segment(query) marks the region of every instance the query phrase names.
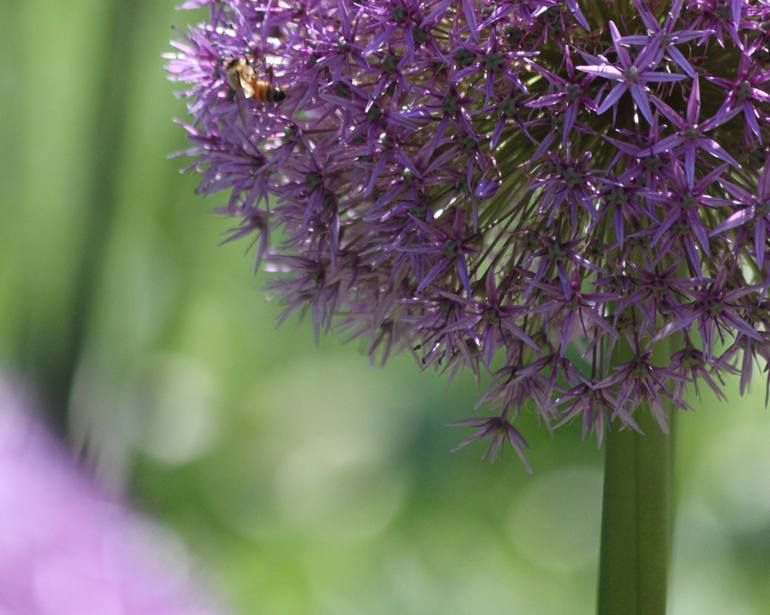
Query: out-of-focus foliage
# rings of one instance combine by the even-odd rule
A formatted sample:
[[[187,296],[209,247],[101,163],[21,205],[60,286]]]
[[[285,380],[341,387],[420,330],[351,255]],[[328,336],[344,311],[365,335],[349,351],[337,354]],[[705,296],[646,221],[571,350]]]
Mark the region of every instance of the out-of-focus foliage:
[[[182,538],[196,568],[202,568],[236,613],[324,614],[445,613],[589,614],[594,610],[602,455],[572,427],[552,437],[539,428],[531,459],[536,473],[530,478],[509,450],[494,467],[477,463],[483,448],[447,453],[463,434],[443,428],[447,420],[465,418],[478,392],[470,380],[459,380],[448,389],[433,373],[419,374],[407,356],[382,369],[370,368],[359,348],[330,338],[315,348],[308,324],[273,327],[279,308],[256,291],[265,279],[252,276],[243,244],[216,247],[228,225],[209,213],[222,202],[194,197],[194,178],[176,174],[181,162],[166,160],[166,152],[183,148],[182,131],[168,120],[184,113],[165,80],[160,57],[172,35],[167,25],[182,19],[170,0],[30,0],[0,4],[0,175],[3,220],[0,231],[0,361],[34,382],[49,408],[69,404],[69,415],[51,417],[73,446],[111,488],[127,493],[140,507],[164,521]],[[761,614],[770,610],[767,565],[770,555],[770,418],[760,409],[763,390],[739,400],[735,383],[728,389],[731,405],[691,398],[700,416],[681,415],[677,424],[679,498],[671,615]]]

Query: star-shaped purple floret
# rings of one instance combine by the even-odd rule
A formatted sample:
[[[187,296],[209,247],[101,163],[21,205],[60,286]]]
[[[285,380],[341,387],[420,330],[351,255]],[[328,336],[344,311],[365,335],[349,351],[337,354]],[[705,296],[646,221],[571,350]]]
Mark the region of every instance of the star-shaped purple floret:
[[[662,26],[658,22],[645,2],[635,0],[634,4],[640,16],[648,30],[648,34],[623,36],[618,41],[624,45],[632,45],[643,46],[649,44],[656,35],[661,35],[660,47],[662,51],[691,78],[696,78],[695,70],[687,59],[677,46],[708,35],[710,31],[693,29],[683,30],[674,30],[674,26],[679,19],[682,7],[682,0],[674,0],[671,10]]]
[[[757,104],[762,103],[770,103],[770,94],[764,88],[770,81],[770,70],[757,70],[757,64],[752,55],[759,47],[758,43],[749,49],[741,52],[737,73],[734,79],[728,79],[717,76],[706,76],[707,80],[728,90],[728,95],[720,111],[729,113],[736,109],[742,110],[746,125],[746,136],[752,134],[762,143],[761,133],[758,120],[761,116]]]
[[[720,182],[724,187],[743,207],[731,215],[711,231],[712,236],[717,235],[729,230],[748,225],[754,223],[754,246],[757,265],[761,269],[765,261],[767,228],[770,221],[770,158],[768,158],[758,180],[755,194],[744,188],[724,179]]]
[[[633,61],[628,51],[621,42],[622,38],[614,22],[610,21],[609,26],[616,57],[616,65],[602,56],[598,56],[602,64],[576,66],[580,71],[617,82],[604,99],[596,112],[601,114],[614,107],[622,96],[629,91],[641,113],[649,124],[653,122],[649,96],[646,87],[648,83],[673,82],[685,79],[686,75],[653,70],[660,61],[660,51],[663,38],[663,32],[656,33],[644,46]]]
[[[526,107],[541,108],[556,105],[563,105],[562,120],[562,144],[566,146],[580,109],[584,107],[593,111],[597,110],[594,102],[587,94],[587,87],[593,77],[588,76],[578,79],[568,46],[567,46],[564,52],[565,68],[567,75],[566,79],[532,62],[531,67],[542,75],[550,83],[549,93],[527,103]]]
[[[702,149],[711,155],[739,169],[740,165],[717,141],[705,135],[710,131],[728,121],[738,113],[737,109],[730,111],[722,109],[712,117],[699,124],[700,106],[700,91],[698,77],[693,82],[693,86],[688,101],[686,113],[684,118],[668,105],[655,95],[651,96],[652,101],[661,112],[672,124],[678,130],[675,134],[662,138],[648,148],[640,152],[640,157],[656,155],[676,149],[684,153],[685,171],[688,186],[693,187],[695,183],[695,172],[698,149]]]

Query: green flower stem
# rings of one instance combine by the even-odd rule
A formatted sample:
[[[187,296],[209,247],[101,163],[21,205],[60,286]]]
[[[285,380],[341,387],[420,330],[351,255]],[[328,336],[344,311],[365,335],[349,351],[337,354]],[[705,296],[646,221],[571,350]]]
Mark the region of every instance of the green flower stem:
[[[607,434],[599,575],[598,615],[664,615],[666,611],[667,577],[670,554],[672,515],[671,481],[673,436],[663,433],[648,408],[640,407],[634,415],[644,435],[629,429],[619,430],[615,428]],[[653,361],[656,365],[667,364],[667,360]],[[615,360],[622,362],[627,359],[616,356]]]

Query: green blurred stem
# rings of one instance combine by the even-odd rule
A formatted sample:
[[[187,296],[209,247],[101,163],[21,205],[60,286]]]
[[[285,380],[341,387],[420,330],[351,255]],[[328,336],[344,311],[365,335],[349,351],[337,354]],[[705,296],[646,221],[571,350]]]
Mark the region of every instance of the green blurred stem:
[[[107,254],[109,238],[116,210],[115,189],[121,170],[120,163],[127,111],[127,98],[124,86],[125,72],[115,68],[132,55],[140,23],[139,18],[148,0],[125,2],[117,0],[104,0],[99,11],[104,14],[105,45],[93,49],[98,56],[97,66],[92,79],[93,88],[98,94],[91,116],[92,133],[84,136],[88,143],[82,163],[89,171],[83,204],[85,229],[73,270],[68,291],[72,297],[72,310],[60,315],[61,326],[54,338],[37,336],[39,325],[32,311],[22,325],[23,334],[19,350],[19,361],[31,376],[36,387],[41,391],[51,427],[61,435],[66,434],[68,419],[67,413],[77,368],[83,353],[100,280],[100,272]],[[38,10],[33,2],[24,9]]]
[[[662,432],[648,408],[639,406],[634,416],[644,434],[640,434],[631,429],[620,430],[616,426],[607,434],[603,500],[598,597],[598,615],[663,615],[666,611],[667,584],[673,512],[671,490],[673,447],[673,436]],[[668,365],[668,349],[657,351],[653,361],[655,365]],[[613,360],[620,364],[628,360],[629,350],[625,348],[613,354]]]

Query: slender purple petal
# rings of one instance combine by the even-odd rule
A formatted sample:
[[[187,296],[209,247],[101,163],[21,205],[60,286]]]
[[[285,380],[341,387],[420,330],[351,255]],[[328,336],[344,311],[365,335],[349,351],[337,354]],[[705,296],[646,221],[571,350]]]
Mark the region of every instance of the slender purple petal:
[[[649,99],[644,89],[636,84],[630,85],[630,91],[634,100],[645,119],[651,124],[653,121],[652,113],[649,102]]]
[[[737,168],[741,166],[727,151],[714,140],[708,137],[704,137],[698,140],[698,145],[710,154],[724,161]]]
[[[619,81],[623,81],[623,76],[620,70],[614,66],[606,65],[577,65],[576,69],[583,72],[596,76]]]
[[[622,83],[614,86],[602,102],[597,111],[597,113],[601,115],[614,106],[617,102],[628,89],[628,85]]]

